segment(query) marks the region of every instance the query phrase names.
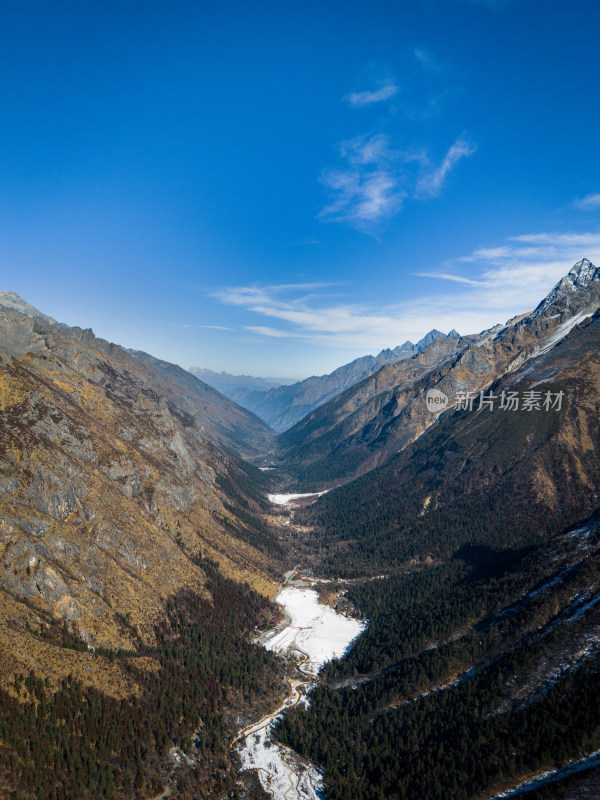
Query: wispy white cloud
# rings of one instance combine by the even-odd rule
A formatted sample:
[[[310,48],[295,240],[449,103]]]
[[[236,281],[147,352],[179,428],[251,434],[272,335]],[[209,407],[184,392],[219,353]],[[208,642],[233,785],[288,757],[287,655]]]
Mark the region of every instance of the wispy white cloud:
[[[172,323],[172,327],[182,328],[189,329],[207,329],[222,330],[227,331],[232,330],[229,326],[214,325],[196,324],[176,323]]]
[[[330,170],[323,173],[321,180],[333,196],[333,200],[318,213],[320,218],[349,222],[359,229],[366,230],[391,217],[400,210],[406,194],[399,187],[396,177],[390,172],[383,170],[376,170],[365,174],[358,170],[352,171]]]
[[[286,285],[238,287],[229,287],[216,293],[215,297],[226,304],[242,306],[255,313],[286,322],[298,327],[298,330],[288,329],[293,334],[303,332],[334,334],[353,331],[359,317],[370,324],[379,324],[379,318],[376,313],[365,317],[364,311],[354,304],[344,304],[328,305],[326,301],[330,298],[320,293],[309,293],[301,292],[307,285]],[[268,335],[275,335],[272,328]],[[307,286],[315,287],[314,283]]]
[[[479,304],[482,309],[496,310],[498,316],[497,321],[504,321],[507,317],[534,307],[567,272],[575,262],[586,256],[600,266],[600,232],[577,233],[573,232],[557,233],[545,232],[512,236],[501,246],[478,249],[467,255],[450,261],[442,272],[430,274],[436,278],[466,282],[462,273],[449,272],[447,268],[468,263],[477,274],[472,291],[455,299],[462,304]]]
[[[341,143],[339,153],[344,165],[340,168],[325,170],[321,176],[321,181],[330,193],[330,202],[318,213],[321,219],[348,222],[358,229],[371,233],[401,210],[406,199],[434,197],[439,195],[448,176],[459,161],[475,152],[475,146],[462,136],[452,145],[439,166],[434,166],[424,150],[393,148],[390,137],[381,134],[359,137]]]
[[[330,193],[331,200],[319,213],[320,218],[328,220],[344,220],[360,229],[367,230],[389,218],[399,211],[407,193],[401,185],[395,164],[397,157],[391,150],[389,137],[380,134],[367,137],[359,137],[343,142],[338,150],[345,163],[344,168],[324,170],[320,180]]]
[[[464,134],[456,139],[438,165],[429,154],[429,148],[421,144],[417,146],[398,145],[397,124],[395,137],[381,131],[348,139],[337,146],[337,163],[321,171],[320,181],[328,193],[328,200],[317,216],[324,221],[343,221],[369,234],[377,234],[383,224],[399,213],[408,199],[415,198],[425,199],[438,196],[457,163],[475,152],[475,146]],[[387,119],[379,122],[390,130],[400,118],[422,121],[440,113],[447,98],[456,93],[457,87],[453,70],[442,62],[426,47],[416,46],[407,55],[404,67],[405,73],[401,84],[389,75],[365,90],[352,92],[343,99],[353,107],[371,106],[389,101]]]
[[[543,245],[555,248],[555,252],[559,252],[566,248],[570,250],[574,247],[591,247],[596,248],[600,240],[600,233],[593,232],[579,233],[570,233],[559,234],[561,233],[550,233],[528,234],[511,237],[510,241],[522,243],[532,244],[538,247]],[[510,249],[509,252],[514,252],[514,249]]]
[[[301,283],[273,284],[262,287],[257,285],[248,286],[228,287],[214,292],[213,297],[229,305],[243,306],[250,307],[267,303],[277,303],[276,297],[300,292],[299,299],[304,300],[313,296],[318,291],[321,296],[322,290],[337,285],[330,282],[306,282]]]
[[[592,210],[600,208],[600,193],[593,193],[585,196],[581,198],[575,199],[574,204],[579,208],[585,210]]]
[[[301,334],[298,334],[283,330],[267,326],[244,326],[246,330],[264,336],[271,338],[301,338]]]
[[[435,283],[423,284],[423,293],[406,300],[374,306],[363,303],[351,303],[325,293],[332,284],[307,283],[228,287],[214,295],[222,303],[240,307],[251,314],[276,323],[271,325],[245,325],[246,329],[259,336],[303,341],[315,345],[342,348],[365,353],[396,345],[408,339],[416,341],[434,327],[444,331],[456,328],[461,333],[476,333],[535,307],[576,261],[585,256],[600,265],[600,232],[578,233],[550,233],[546,232],[514,236],[497,246],[481,248],[440,266],[440,270],[420,273],[422,277]],[[464,275],[467,264],[470,275]]]
[[[357,166],[372,166],[370,165],[382,166],[390,164],[395,159],[395,154],[392,149],[389,136],[378,134],[377,135],[356,137],[352,139],[342,142],[340,149],[340,154],[347,159],[350,164]]]
[[[475,285],[473,286],[481,285],[481,281],[475,280],[456,274],[445,273],[441,272],[439,273],[419,272],[414,275],[418,277],[432,278],[470,285]]]
[[[329,303],[317,295],[301,297],[294,291],[286,292],[283,287],[235,287],[221,291],[218,296],[222,302],[245,306],[246,310],[268,319],[277,321],[279,325],[246,325],[245,329],[257,335],[272,339],[294,339],[313,345],[340,348],[361,352],[374,352],[410,339],[415,342],[433,327],[448,330],[458,326],[456,308],[451,297],[429,296],[402,302],[374,307],[357,303]],[[481,330],[487,320],[480,309],[464,308],[458,317],[462,331]]]
[[[376,89],[369,91],[352,92],[344,98],[351,106],[360,107],[370,105],[388,100],[398,93],[398,87],[393,81],[389,80]]]
[[[417,197],[435,197],[439,195],[447,178],[456,165],[464,158],[473,155],[476,149],[475,145],[467,140],[463,133],[454,143],[449,149],[443,159],[440,165],[429,172],[421,176],[417,182],[415,193]]]

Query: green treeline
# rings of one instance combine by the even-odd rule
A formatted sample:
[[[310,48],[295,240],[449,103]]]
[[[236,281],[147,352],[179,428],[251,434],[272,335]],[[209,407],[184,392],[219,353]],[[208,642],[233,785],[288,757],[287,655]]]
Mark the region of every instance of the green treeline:
[[[293,710],[278,724],[278,737],[307,757],[324,766],[328,800],[390,800],[394,798],[430,800],[467,800],[493,788],[508,785],[521,776],[568,760],[597,747],[600,740],[600,695],[597,691],[599,664],[596,660],[585,664],[524,708],[498,712],[498,699],[504,692],[507,665],[500,661],[463,683],[375,717],[361,714],[347,704],[345,695],[330,689],[319,689],[312,698],[308,711]],[[519,668],[518,659],[512,660],[511,668]]]
[[[332,662],[325,667],[325,676],[330,677],[366,674],[383,669],[411,656],[500,609],[518,592],[535,582],[542,570],[534,570],[526,576],[519,572],[512,572],[507,569],[507,564],[522,565],[525,553],[497,553],[486,548],[464,548],[456,557],[444,563],[351,586],[346,593],[347,598],[369,619],[369,626],[344,659]]]

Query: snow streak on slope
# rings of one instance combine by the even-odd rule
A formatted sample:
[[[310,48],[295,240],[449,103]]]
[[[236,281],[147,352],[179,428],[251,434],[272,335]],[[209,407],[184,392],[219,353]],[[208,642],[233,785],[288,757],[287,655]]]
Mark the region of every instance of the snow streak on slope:
[[[531,356],[536,357],[548,351],[569,334],[574,327],[582,322],[587,318],[592,316],[592,312],[587,313],[580,312],[557,327],[555,330]]]

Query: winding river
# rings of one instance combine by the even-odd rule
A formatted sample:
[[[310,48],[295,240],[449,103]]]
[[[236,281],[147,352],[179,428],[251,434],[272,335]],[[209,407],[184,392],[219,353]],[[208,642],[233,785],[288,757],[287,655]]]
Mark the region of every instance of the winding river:
[[[318,603],[318,594],[314,589],[286,586],[277,594],[276,601],[283,606],[290,621],[288,626],[272,635],[264,644],[266,648],[279,653],[296,652],[300,657],[299,670],[305,677],[290,680],[289,692],[282,704],[259,721],[243,730],[234,741],[242,762],[242,769],[256,769],[263,788],[276,800],[319,800],[322,796],[322,776],[315,766],[301,759],[291,750],[272,740],[270,733],[271,724],[280,714],[304,700],[301,688],[310,686],[325,663],[333,658],[342,656],[365,628],[364,623],[337,613],[331,607]]]

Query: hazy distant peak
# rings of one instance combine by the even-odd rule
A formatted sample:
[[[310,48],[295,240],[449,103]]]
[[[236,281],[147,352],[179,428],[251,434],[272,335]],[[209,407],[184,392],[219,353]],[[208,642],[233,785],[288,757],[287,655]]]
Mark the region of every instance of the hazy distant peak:
[[[432,329],[416,344],[414,349],[418,351],[426,347],[437,338],[446,338],[446,334],[436,329]],[[447,336],[460,336],[454,329]]]
[[[10,291],[0,291],[0,307],[12,310],[25,315],[31,318],[39,318],[51,323],[55,323],[54,319],[44,314],[21,298],[18,294]]]
[[[187,371],[200,380],[216,389],[237,402],[240,402],[244,392],[265,392],[283,385],[294,383],[292,379],[265,377],[255,377],[247,375],[234,375],[224,371],[218,372],[205,368],[191,366]]]
[[[249,382],[256,381],[279,385],[294,383],[294,379],[277,377],[257,377],[246,374],[237,375],[229,373],[223,370],[218,372],[209,369],[196,366],[191,366],[186,370],[199,377],[214,378],[221,379],[230,383],[241,383],[245,381]]]

